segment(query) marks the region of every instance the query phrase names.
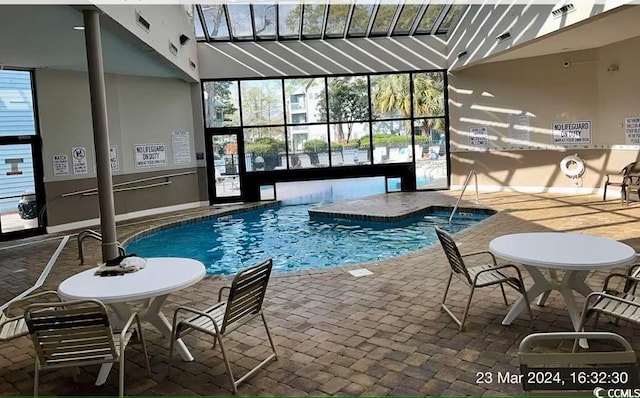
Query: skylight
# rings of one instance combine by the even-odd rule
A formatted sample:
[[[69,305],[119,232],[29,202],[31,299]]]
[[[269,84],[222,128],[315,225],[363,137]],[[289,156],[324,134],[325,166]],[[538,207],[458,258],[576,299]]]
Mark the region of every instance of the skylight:
[[[466,6],[458,4],[451,5],[407,2],[406,4],[378,3],[357,1],[351,4],[323,3],[312,1],[301,3],[285,3],[279,4],[266,2],[254,3],[204,4],[194,6],[193,14],[196,37],[201,41],[293,40],[414,35],[446,35],[456,26]]]

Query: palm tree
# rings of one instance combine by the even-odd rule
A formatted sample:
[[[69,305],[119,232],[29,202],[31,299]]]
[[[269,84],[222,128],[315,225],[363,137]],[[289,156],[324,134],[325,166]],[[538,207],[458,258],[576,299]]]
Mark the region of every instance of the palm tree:
[[[372,103],[376,117],[388,117],[399,116],[403,118],[411,118],[411,104],[413,108],[413,114],[415,118],[431,116],[444,116],[444,75],[440,72],[413,73],[413,88],[414,94],[412,105],[411,101],[409,87],[409,74],[391,74],[378,77],[373,84]],[[444,118],[422,119],[421,135],[428,137],[430,129],[444,129]]]
[[[409,74],[391,74],[389,75],[383,75],[376,78],[372,85],[372,102],[375,118],[399,116],[406,118],[410,117],[411,113],[411,104],[409,92]]]
[[[424,73],[414,74],[413,80],[414,90],[414,98],[413,102],[414,110],[414,117],[433,116],[444,116],[444,74],[440,72],[428,72]],[[431,129],[443,131],[445,127],[444,118],[439,118],[435,119],[422,119],[421,134],[426,140],[433,140],[430,133]]]
[[[444,116],[444,84],[443,73],[439,72],[427,72],[413,75],[414,95],[414,117],[433,116]]]

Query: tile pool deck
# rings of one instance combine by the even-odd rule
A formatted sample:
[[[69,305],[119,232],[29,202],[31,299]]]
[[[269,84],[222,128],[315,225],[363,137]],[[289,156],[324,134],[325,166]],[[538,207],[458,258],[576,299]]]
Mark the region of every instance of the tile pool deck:
[[[239,395],[522,395],[518,384],[476,384],[477,372],[517,372],[517,344],[529,333],[541,331],[570,331],[571,325],[562,297],[552,294],[545,307],[533,306],[534,322],[522,315],[509,326],[500,325],[507,311],[498,289],[480,289],[474,298],[465,331],[459,334],[452,319],[438,309],[449,269],[441,248],[434,245],[397,257],[357,265],[273,275],[266,298],[265,312],[281,358],[267,366],[239,388]],[[640,204],[623,206],[615,199],[604,202],[596,195],[501,193],[480,193],[480,206],[499,210],[497,214],[455,235],[463,252],[487,249],[490,239],[506,233],[540,231],[571,231],[613,237],[640,250]],[[168,344],[153,328],[146,331],[153,377],[147,379],[139,346],[133,345],[127,356],[125,387],[126,395],[232,395],[219,350],[211,350],[211,340],[201,334],[184,338],[196,358],[194,362],[178,362],[170,378],[166,378]],[[35,281],[61,240],[48,235],[44,238],[0,243],[0,304],[19,293]],[[0,395],[32,395],[34,353],[31,341],[25,337],[6,343],[0,343]],[[42,372],[40,394],[45,395],[117,395],[117,375],[114,369],[104,387],[93,386],[98,367],[83,368],[78,383],[74,383],[68,370]],[[240,328],[229,335],[227,346],[235,370],[247,369],[266,356],[268,349],[261,324],[257,322]],[[401,207],[409,209],[422,203],[453,205],[459,191],[378,195],[362,202],[368,206],[391,214]],[[228,282],[230,278],[208,277],[192,287],[171,295],[164,309],[167,315],[178,305],[191,305],[200,308],[215,301],[218,288]],[[92,266],[79,264],[76,240],[73,236],[66,245],[44,287],[54,290],[64,278]],[[166,215],[160,220],[145,220],[118,226],[118,236],[123,239],[138,231],[169,221],[183,219],[186,214],[203,215],[229,208],[223,207]],[[636,349],[640,349],[637,329],[624,325],[613,327],[601,322],[601,326],[612,329],[629,339]],[[462,310],[467,295],[463,285],[457,283],[450,294],[454,309]],[[99,261],[100,246],[95,242],[87,241],[88,265]],[[375,274],[359,278],[352,277],[347,270],[365,266]],[[600,287],[605,272],[598,272],[587,279],[594,288]],[[473,194],[467,192],[461,206],[474,207]],[[518,296],[508,291],[510,302]]]

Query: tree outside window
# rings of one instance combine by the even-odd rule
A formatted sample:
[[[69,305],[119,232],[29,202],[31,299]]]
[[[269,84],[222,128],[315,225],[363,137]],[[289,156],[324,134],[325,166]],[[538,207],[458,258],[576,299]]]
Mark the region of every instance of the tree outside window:
[[[366,79],[362,77],[339,77],[328,79],[328,87],[329,93],[328,110],[323,102],[318,104],[318,113],[322,121],[326,121],[327,115],[330,122],[342,122],[333,125],[334,135],[339,142],[348,143],[352,138],[354,122],[363,121],[369,119],[368,88]]]

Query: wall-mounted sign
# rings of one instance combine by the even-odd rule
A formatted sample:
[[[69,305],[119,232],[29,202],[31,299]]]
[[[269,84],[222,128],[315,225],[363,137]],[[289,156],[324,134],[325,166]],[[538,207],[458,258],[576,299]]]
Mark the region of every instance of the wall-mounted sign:
[[[508,133],[511,143],[515,145],[530,145],[530,127],[529,114],[520,113],[522,114],[508,114]]]
[[[176,164],[187,164],[191,163],[191,151],[189,137],[189,132],[185,131],[176,131],[171,133],[172,137],[173,163]]]
[[[72,147],[73,171],[74,174],[87,174],[87,156],[85,147]]]
[[[626,144],[633,145],[640,144],[640,117],[625,118],[625,132]]]
[[[553,144],[565,145],[570,144],[587,144],[591,143],[591,121],[585,120],[579,120],[577,121],[560,121],[552,122],[552,130]]]
[[[134,146],[134,150],[135,168],[144,168],[149,167],[162,166],[167,164],[166,157],[166,144],[162,143],[163,144],[140,144]]]
[[[469,128],[469,145],[473,147],[489,147],[489,134],[487,126],[475,126]]]
[[[109,151],[109,155],[110,165],[111,171],[118,171],[119,169],[118,151],[116,145],[110,145]],[[93,148],[94,158],[94,172],[96,171],[97,159],[95,151],[95,147]]]
[[[110,167],[112,171],[116,171],[119,170],[118,152],[117,147],[116,145],[111,145],[110,148],[109,152],[110,162]]]
[[[53,155],[53,172],[54,176],[64,176],[69,174],[69,167],[68,156],[65,154],[59,154],[57,155]]]

